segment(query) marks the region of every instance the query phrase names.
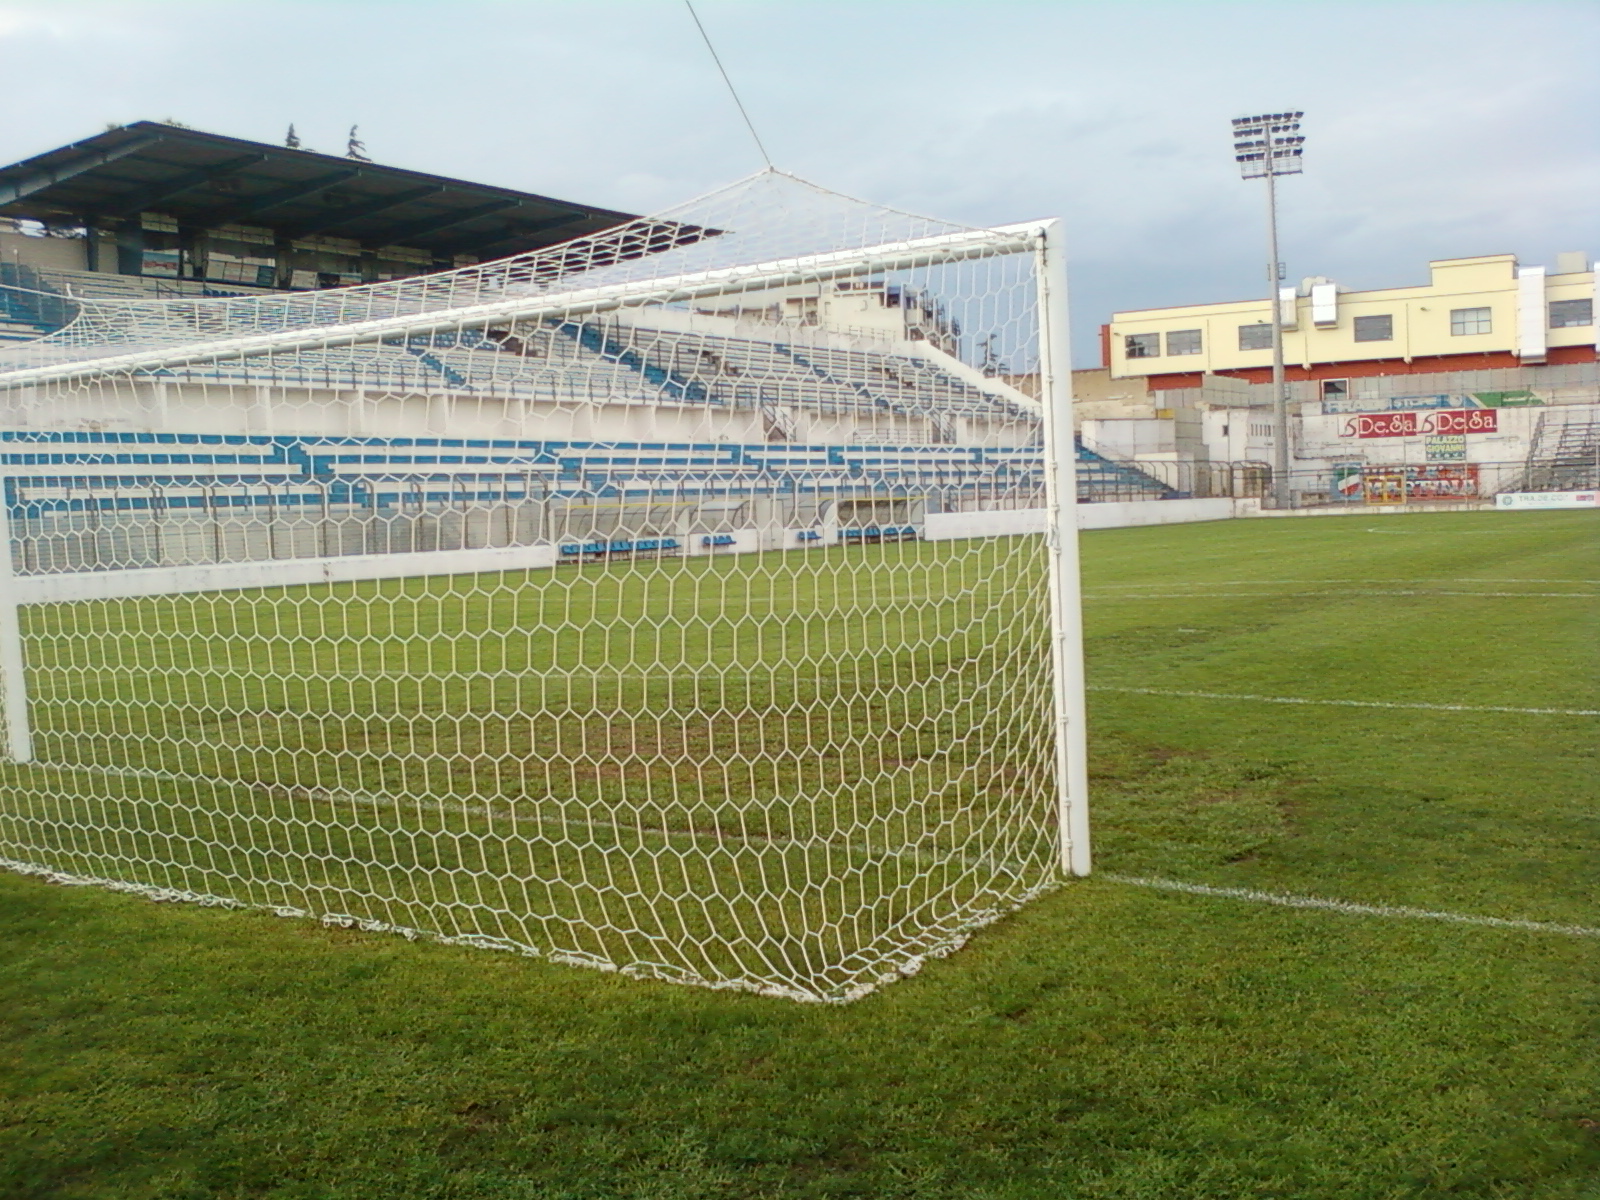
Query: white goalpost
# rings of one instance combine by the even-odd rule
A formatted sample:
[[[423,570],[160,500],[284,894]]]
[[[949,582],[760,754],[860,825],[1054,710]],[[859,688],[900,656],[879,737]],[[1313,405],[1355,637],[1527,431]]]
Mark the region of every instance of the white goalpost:
[[[984,925],[1090,866],[1066,277],[1057,221],[972,230],[871,206],[770,170],[669,212],[537,253],[433,276],[319,293],[180,301],[77,300],[73,323],[0,359],[0,714],[0,857],[13,868],[489,946],[646,977],[816,1001],[850,1001],[954,949]]]

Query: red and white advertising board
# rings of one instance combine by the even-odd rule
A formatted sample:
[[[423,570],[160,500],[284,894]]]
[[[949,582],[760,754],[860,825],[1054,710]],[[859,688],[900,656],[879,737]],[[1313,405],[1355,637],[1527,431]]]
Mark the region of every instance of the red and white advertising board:
[[[1493,409],[1462,409],[1458,410],[1403,411],[1357,414],[1346,421],[1339,436],[1349,438],[1381,438],[1429,435],[1456,435],[1474,433],[1493,433],[1498,431],[1498,411]]]

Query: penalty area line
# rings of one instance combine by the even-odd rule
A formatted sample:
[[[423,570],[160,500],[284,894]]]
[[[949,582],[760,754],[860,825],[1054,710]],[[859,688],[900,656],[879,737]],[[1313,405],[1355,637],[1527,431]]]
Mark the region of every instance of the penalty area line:
[[[1165,879],[1105,873],[1097,873],[1099,878],[1124,885],[1196,895],[1243,900],[1283,907],[1331,911],[1360,916],[1373,916],[1394,919],[1429,920],[1460,924],[1582,937],[1600,937],[1600,928],[1523,919],[1506,918],[1423,909],[1413,907],[1366,904],[1318,897],[1266,892],[1243,888],[1218,887]]]
[[[1416,702],[1393,702],[1285,697],[1250,694],[1217,693],[1171,689],[1102,685],[1088,685],[1086,691],[1271,703],[1280,704],[1464,712],[1506,713],[1532,715],[1600,716],[1600,709],[1535,708],[1531,707],[1458,705]]]

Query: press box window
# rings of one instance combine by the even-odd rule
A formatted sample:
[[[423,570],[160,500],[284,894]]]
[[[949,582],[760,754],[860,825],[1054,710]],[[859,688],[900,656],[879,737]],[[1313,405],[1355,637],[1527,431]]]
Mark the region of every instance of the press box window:
[[[1491,309],[1484,307],[1451,310],[1451,334],[1457,336],[1491,333]]]
[[[1321,380],[1321,394],[1324,399],[1342,399],[1348,395],[1348,381],[1340,379]]]
[[[1202,331],[1198,329],[1193,330],[1171,331],[1166,334],[1166,352],[1168,356],[1199,354],[1202,348]]]
[[[1238,327],[1238,346],[1241,351],[1270,349],[1272,345],[1272,329],[1270,323],[1258,323],[1260,324],[1242,325]]]
[[[1160,353],[1160,335],[1156,333],[1125,335],[1125,357],[1129,359],[1159,357]]]
[[[1355,342],[1365,342],[1388,341],[1393,339],[1393,315],[1358,316],[1353,319],[1353,336]]]
[[[1549,327],[1554,328],[1563,328],[1588,326],[1594,323],[1592,299],[1585,298],[1572,300],[1554,301],[1549,304]]]

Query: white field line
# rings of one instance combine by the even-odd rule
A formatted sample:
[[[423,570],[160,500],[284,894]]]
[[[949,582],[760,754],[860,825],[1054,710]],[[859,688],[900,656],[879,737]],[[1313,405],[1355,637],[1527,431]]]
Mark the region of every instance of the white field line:
[[[1487,584],[1504,585],[1527,584],[1588,586],[1600,584],[1600,579],[1545,579],[1465,577],[1433,580],[1401,579],[1322,579],[1276,580],[1186,581],[1171,580],[1145,583],[1104,583],[1093,585],[1098,588],[1124,588],[1187,587],[1199,588],[1249,586],[1308,586],[1350,584],[1406,584],[1414,586],[1453,584]]]
[[[449,945],[465,945],[512,952],[572,965],[617,971],[615,964],[584,954],[545,951],[513,940],[485,935],[450,935],[376,920],[332,913],[322,914],[291,906],[254,904],[227,897],[113,879],[72,874],[33,863],[0,857],[0,868],[65,886],[94,886],[159,902],[187,902],[209,907],[264,911],[280,917],[314,919],[327,926],[399,934],[410,940],[426,939]],[[1264,892],[1251,889],[1218,887],[1165,879],[1131,876],[1101,872],[1097,878],[1122,885],[1295,908],[1404,920],[1428,920],[1479,927],[1579,937],[1600,937],[1600,928],[1513,918],[1505,918],[1401,906],[1374,905],[1316,897]],[[807,993],[791,993],[786,989],[723,984],[734,989],[759,991],[794,999],[815,1000]]]
[[[251,675],[197,668],[151,668],[145,673],[131,667],[107,668],[131,677],[147,673],[177,676],[232,677],[238,680],[312,682],[328,680],[351,681],[389,679],[409,679],[436,684],[507,679],[570,682],[577,677],[596,685],[638,682],[767,683],[790,685],[833,685],[863,681],[845,676],[747,675],[736,665],[720,670],[683,673],[567,672],[559,674],[530,671],[449,671],[425,674],[383,669],[368,671],[332,671],[303,674]],[[1298,705],[1464,712],[1506,713],[1527,715],[1600,716],[1600,709],[1541,708],[1497,705],[1471,705],[1290,697],[1112,685],[1087,685],[1086,691]],[[76,668],[35,668],[41,673],[71,674]],[[75,700],[75,704],[119,703],[85,697]]]
[[[1165,879],[1100,873],[1099,878],[1120,884],[1197,895],[1236,899],[1285,907],[1331,911],[1360,916],[1373,916],[1394,919],[1432,920],[1460,924],[1582,937],[1600,937],[1600,928],[1521,919],[1506,918],[1432,910],[1403,906],[1374,905],[1317,897],[1265,892],[1250,889],[1218,887]]]
[[[1504,713],[1533,715],[1600,716],[1600,709],[1541,708],[1488,705],[1484,706],[1414,702],[1392,702],[1339,699],[1322,699],[1211,692],[1156,688],[1103,685],[1089,685],[1086,690],[1093,691],[1191,698],[1257,702],[1294,705],[1333,706],[1388,709],[1408,709],[1442,711]]]
[[[1426,530],[1366,527],[1363,532],[1370,534],[1393,534],[1430,536],[1441,535],[1462,536],[1485,535],[1505,535],[1517,533],[1516,529],[1440,530]]]
[[[1183,592],[1122,594],[1085,592],[1082,597],[1087,600],[1138,600],[1179,598],[1186,599],[1207,599],[1215,597],[1269,598],[1284,597],[1308,597],[1340,600],[1344,599],[1383,596],[1436,596],[1502,598],[1598,598],[1600,593],[1586,592],[1492,592],[1484,591],[1397,589],[1389,590],[1367,589],[1362,590],[1287,591],[1261,590],[1242,592]]]

